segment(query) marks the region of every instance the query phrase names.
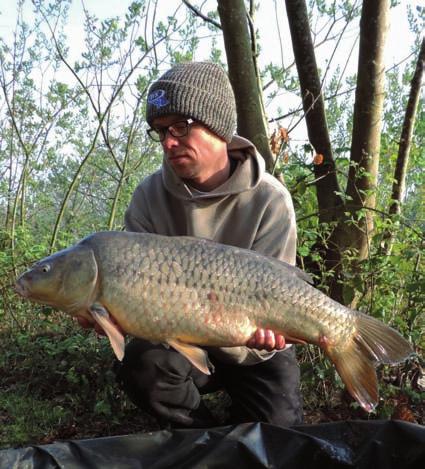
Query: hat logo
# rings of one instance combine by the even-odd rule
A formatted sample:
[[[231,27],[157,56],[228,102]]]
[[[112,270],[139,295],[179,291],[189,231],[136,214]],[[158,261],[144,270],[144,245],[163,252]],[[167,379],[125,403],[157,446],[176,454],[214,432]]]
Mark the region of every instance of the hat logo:
[[[169,102],[165,95],[165,90],[160,89],[154,91],[150,93],[147,99],[148,104],[152,105],[158,108],[166,106]]]

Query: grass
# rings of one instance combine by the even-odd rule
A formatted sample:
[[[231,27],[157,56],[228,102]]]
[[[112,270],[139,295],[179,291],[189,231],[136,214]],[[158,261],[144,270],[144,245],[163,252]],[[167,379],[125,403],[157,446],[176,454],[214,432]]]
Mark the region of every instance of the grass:
[[[136,408],[117,387],[112,369],[114,358],[107,339],[98,337],[90,331],[84,331],[65,315],[56,313],[34,316],[31,322],[26,314],[18,316],[23,319],[19,327],[3,322],[0,328],[0,448],[21,447],[33,444],[45,444],[56,440],[88,438],[159,430],[159,426],[155,418]],[[298,348],[302,373],[305,419],[308,424],[336,420],[378,418],[398,418],[424,424],[425,420],[424,400],[425,393],[421,393],[417,386],[420,369],[419,362],[382,370],[380,380],[382,402],[375,413],[368,416],[347,394],[336,377],[334,368],[316,347]],[[227,401],[224,392],[206,398],[206,403],[216,416],[224,415]]]
[[[40,440],[40,437],[54,434],[57,428],[64,425],[71,420],[71,411],[59,405],[52,406],[51,401],[34,398],[18,390],[17,392],[3,391],[0,394],[0,439],[2,447],[19,446],[27,444],[32,441]]]
[[[106,339],[99,339],[92,333],[82,331],[69,323],[62,326],[66,330],[58,333],[56,325],[34,335],[3,330],[0,336],[0,442],[0,448],[19,447],[31,444],[48,443],[58,439],[83,438],[141,431],[158,430],[158,425],[155,419],[137,409],[116,386],[112,367],[113,357]]]

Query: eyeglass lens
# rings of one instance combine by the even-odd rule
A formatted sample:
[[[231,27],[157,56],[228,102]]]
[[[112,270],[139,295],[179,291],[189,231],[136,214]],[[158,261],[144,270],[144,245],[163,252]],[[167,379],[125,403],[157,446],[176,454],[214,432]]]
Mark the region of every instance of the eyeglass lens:
[[[191,122],[187,121],[179,121],[169,126],[161,128],[155,129],[149,129],[148,133],[151,138],[155,141],[159,141],[161,142],[165,140],[167,131],[174,137],[182,137],[187,135],[189,126]]]

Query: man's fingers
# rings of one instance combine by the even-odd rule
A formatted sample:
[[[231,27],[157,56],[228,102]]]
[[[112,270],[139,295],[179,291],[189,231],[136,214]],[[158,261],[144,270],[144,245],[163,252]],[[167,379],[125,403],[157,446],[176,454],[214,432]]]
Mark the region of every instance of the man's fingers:
[[[76,319],[80,326],[85,329],[94,329],[97,334],[104,336],[105,334],[104,330],[102,328],[97,322],[93,322],[88,319],[85,317],[81,316],[77,316]]]
[[[77,316],[76,319],[80,326],[85,329],[91,328],[93,327],[93,323],[91,322],[86,318],[82,316]]]
[[[265,336],[264,344],[264,348],[268,351],[272,351],[275,347],[276,342],[275,340],[275,336],[273,332],[273,331],[267,329],[265,332],[264,336]]]
[[[286,344],[285,337],[282,335],[278,334],[277,336],[276,334],[276,348],[277,350],[281,350],[285,348]]]
[[[106,334],[102,327],[96,322],[94,325],[95,332],[99,335],[103,336],[107,335]]]
[[[256,333],[255,334],[255,344],[257,348],[264,347],[265,341],[265,330],[263,329],[257,329]]]
[[[286,347],[286,342],[284,336],[280,334],[275,334],[272,330],[259,328],[254,334],[248,341],[246,345],[251,348],[255,348],[261,350],[265,350],[269,351],[276,350],[281,350]]]

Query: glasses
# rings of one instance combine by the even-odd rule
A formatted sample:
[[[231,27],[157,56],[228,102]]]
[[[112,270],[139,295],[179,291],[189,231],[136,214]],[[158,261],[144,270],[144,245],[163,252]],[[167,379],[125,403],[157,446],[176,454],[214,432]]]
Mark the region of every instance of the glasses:
[[[190,119],[179,121],[174,123],[169,126],[158,128],[151,128],[147,130],[147,134],[153,141],[158,142],[162,142],[165,140],[167,132],[169,132],[171,136],[180,138],[188,135],[190,125],[194,123],[194,120]]]

